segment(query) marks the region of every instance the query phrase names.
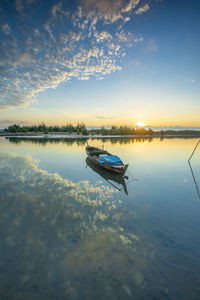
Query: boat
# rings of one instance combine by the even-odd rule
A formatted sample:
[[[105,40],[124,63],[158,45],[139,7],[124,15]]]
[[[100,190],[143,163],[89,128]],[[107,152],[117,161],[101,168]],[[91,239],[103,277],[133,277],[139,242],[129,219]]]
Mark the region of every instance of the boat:
[[[115,188],[120,191],[124,190],[124,191],[128,196],[128,189],[127,191],[126,181],[124,181],[128,179],[128,176],[123,176],[125,175],[115,173],[105,169],[96,164],[92,163],[90,159],[87,156],[86,161],[86,166],[89,166],[92,170],[98,174],[111,185]]]
[[[101,149],[87,145],[86,148],[86,152],[88,156],[88,159],[95,164],[103,168],[116,173],[119,174],[124,175],[128,167],[128,164],[124,165],[124,164],[121,159],[117,156],[110,153],[103,149]]]

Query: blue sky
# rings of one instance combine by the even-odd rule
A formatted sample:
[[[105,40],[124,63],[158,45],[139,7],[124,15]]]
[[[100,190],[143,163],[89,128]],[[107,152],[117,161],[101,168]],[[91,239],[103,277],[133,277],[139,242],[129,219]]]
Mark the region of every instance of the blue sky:
[[[200,126],[200,102],[199,98],[200,68],[200,22],[199,13],[200,5],[199,1],[141,0],[101,0],[53,1],[26,0],[6,1],[0,3],[0,54],[0,128],[12,123],[38,123],[43,121],[49,124],[59,124],[83,122],[89,125],[124,124],[133,125],[142,120],[146,125],[159,126]]]

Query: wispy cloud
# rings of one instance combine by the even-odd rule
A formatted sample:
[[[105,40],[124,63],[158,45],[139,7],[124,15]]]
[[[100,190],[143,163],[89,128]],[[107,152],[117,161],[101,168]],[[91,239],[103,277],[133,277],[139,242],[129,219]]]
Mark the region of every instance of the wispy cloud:
[[[57,3],[55,3],[52,7],[51,12],[54,17],[56,17],[58,12],[62,12],[61,8],[62,6],[62,2],[61,1]]]
[[[0,7],[4,13],[6,22],[0,24],[0,33],[2,37],[2,42],[0,46],[1,57],[0,64],[0,109],[6,109],[26,106],[35,101],[38,93],[50,88],[56,88],[60,83],[69,82],[74,78],[81,80],[88,80],[92,76],[98,79],[102,79],[106,75],[117,70],[121,70],[120,61],[126,54],[126,48],[143,39],[141,35],[137,37],[130,33],[123,30],[123,24],[129,20],[139,8],[140,0],[119,1],[109,0],[80,0],[79,6],[74,8],[68,7],[66,2],[62,1],[51,1],[49,5],[46,9],[45,17],[40,18],[41,14],[37,11],[41,8],[37,4],[37,0],[16,0],[13,7],[13,12],[16,16],[15,22],[15,26],[7,11]],[[117,21],[115,31],[111,31],[109,25]],[[33,17],[38,14],[37,22]],[[145,10],[144,6],[140,8]]]
[[[138,8],[135,12],[135,14],[141,14],[149,10],[150,6],[147,4],[146,4],[142,7]]]
[[[156,53],[158,51],[158,47],[154,38],[150,38],[148,41],[147,46],[147,51],[149,52]]]
[[[3,33],[7,35],[11,33],[11,30],[9,25],[7,24],[3,24],[2,23],[1,28],[3,32]]]
[[[14,7],[19,14],[23,15],[27,10],[28,9],[30,9],[31,5],[32,5],[38,2],[38,0],[16,0],[12,2],[16,3],[14,5]]]
[[[139,4],[140,0],[130,0],[127,4],[122,10],[122,12],[128,12],[132,10],[134,8]]]
[[[103,19],[105,23],[113,23],[121,19],[122,20],[126,19],[127,17],[126,13],[129,13],[135,9],[136,7],[140,2],[140,0],[131,0],[127,1],[121,0],[115,1],[117,0],[80,0],[80,1],[83,6],[84,13],[89,17],[97,16],[98,19]],[[145,7],[141,7],[141,9],[146,9],[146,5]]]
[[[194,84],[195,82],[196,84],[196,80],[192,78],[189,78],[187,81],[190,83]]]
[[[107,120],[113,119],[116,119],[118,117],[109,117],[101,116],[97,116],[94,118]]]
[[[142,42],[143,40],[143,36],[141,34],[137,35],[133,35],[133,34],[129,32],[127,33],[123,31],[125,30],[122,30],[118,32],[117,31],[116,35],[119,41],[119,42],[123,43],[127,43],[127,45],[132,46],[133,42],[135,43]]]

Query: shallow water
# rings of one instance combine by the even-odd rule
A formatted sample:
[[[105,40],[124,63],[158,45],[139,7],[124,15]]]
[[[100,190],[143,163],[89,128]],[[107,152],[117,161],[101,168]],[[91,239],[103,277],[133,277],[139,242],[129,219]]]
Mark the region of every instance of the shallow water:
[[[191,168],[187,161],[198,139],[155,139],[151,140],[122,138],[85,140],[87,139],[71,140],[64,139],[56,140],[38,139],[0,138],[0,238],[0,299],[40,299],[44,300],[59,299],[140,299],[200,299],[200,199],[199,195],[200,183],[200,145],[191,161]],[[85,150],[86,142],[98,147],[103,147],[111,153],[119,155],[129,166],[127,174],[129,178],[125,179],[126,185],[121,185],[119,180],[110,180],[108,175],[87,165]]]

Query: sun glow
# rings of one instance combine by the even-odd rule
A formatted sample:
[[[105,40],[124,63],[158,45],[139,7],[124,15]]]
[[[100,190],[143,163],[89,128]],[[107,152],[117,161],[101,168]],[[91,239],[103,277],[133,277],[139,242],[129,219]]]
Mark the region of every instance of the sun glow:
[[[145,125],[146,124],[142,121],[138,121],[136,124],[137,127],[144,127]]]

